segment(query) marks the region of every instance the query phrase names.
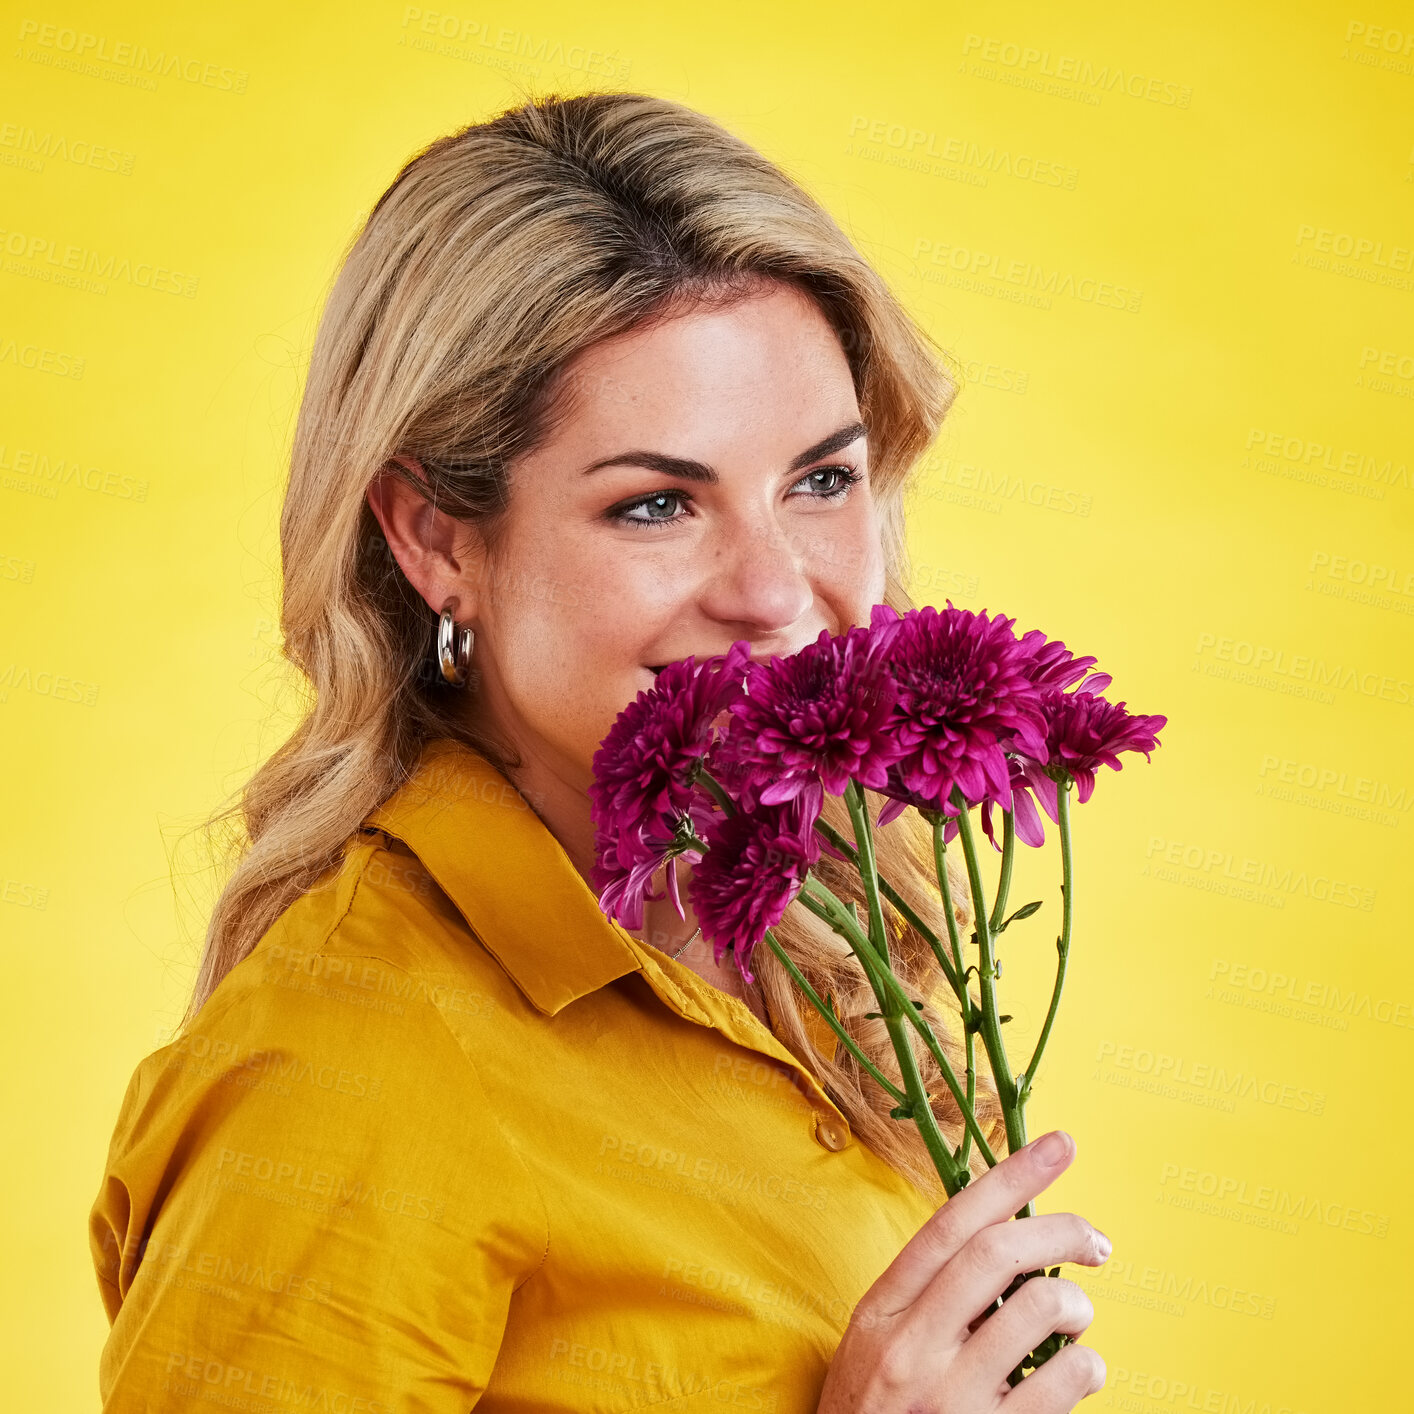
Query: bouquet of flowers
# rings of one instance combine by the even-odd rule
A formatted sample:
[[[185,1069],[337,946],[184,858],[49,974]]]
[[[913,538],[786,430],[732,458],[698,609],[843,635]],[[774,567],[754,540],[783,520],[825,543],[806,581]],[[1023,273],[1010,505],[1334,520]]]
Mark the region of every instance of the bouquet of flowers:
[[[789,657],[752,662],[744,639],[717,657],[673,663],[620,714],[595,756],[591,804],[596,834],[596,888],[602,910],[628,928],[642,927],[644,902],[659,871],[680,917],[678,858],[692,864],[689,897],[718,964],[729,952],[748,983],[754,950],[764,941],[855,1060],[894,1098],[893,1117],[916,1124],[949,1197],[967,1184],[973,1142],[989,1166],[998,1162],[976,1118],[975,1038],[980,1034],[1003,1113],[1008,1153],[1026,1144],[1024,1113],[1060,1002],[1074,926],[1071,798],[1089,800],[1100,765],[1119,769],[1121,752],[1152,752],[1166,717],[1134,714],[1102,695],[1112,678],[1037,629],[1018,636],[1012,619],[958,609],[873,607],[869,625],[819,639]],[[1061,855],[1062,912],[1051,1001],[1026,1066],[1013,1072],[1002,1032],[996,946],[1001,933],[1042,906],[1031,902],[1007,914],[1016,843],[1044,845],[1043,813],[1055,824]],[[850,1036],[830,1003],[818,995],[771,931],[796,900],[844,938],[869,981],[898,1059],[901,1085],[885,1076]],[[883,898],[926,940],[960,1008],[966,1064],[960,1080],[937,1036],[891,968]],[[929,821],[947,935],[940,938],[876,868],[873,833],[910,807]],[[956,1149],[942,1133],[922,1081],[909,1030],[919,1032],[960,1110],[964,1130]],[[858,867],[868,917],[847,906],[811,872],[824,852]],[[961,846],[974,920],[970,938],[961,938],[945,857],[954,840]],[[854,830],[851,842],[821,816],[825,792],[843,797]],[[1000,860],[994,893],[988,899],[973,812]],[[1013,1385],[1071,1339],[1056,1333],[1016,1368]],[[869,820],[864,787],[888,798],[876,821]]]

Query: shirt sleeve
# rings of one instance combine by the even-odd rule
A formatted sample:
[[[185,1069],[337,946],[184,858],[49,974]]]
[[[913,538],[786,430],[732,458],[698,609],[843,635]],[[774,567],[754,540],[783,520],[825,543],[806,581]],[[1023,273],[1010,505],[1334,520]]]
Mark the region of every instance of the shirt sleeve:
[[[127,1088],[89,1228],[92,1257],[111,1327],[99,1364],[103,1414],[133,1414],[221,1405],[255,1412],[318,1409],[345,1414],[445,1414],[470,1408],[484,1392],[501,1343],[513,1292],[542,1262],[549,1242],[545,1209],[533,1179],[498,1124],[471,1060],[415,977],[381,959],[318,952],[261,958],[259,950],[230,973],[183,1037],[142,1061]]]

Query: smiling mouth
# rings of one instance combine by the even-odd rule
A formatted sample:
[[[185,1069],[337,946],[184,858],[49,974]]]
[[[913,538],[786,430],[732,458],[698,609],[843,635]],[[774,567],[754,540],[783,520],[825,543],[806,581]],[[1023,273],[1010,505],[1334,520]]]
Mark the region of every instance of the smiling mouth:
[[[667,665],[645,665],[650,672],[656,677],[662,673]],[[773,655],[767,655],[753,656],[750,661],[754,663],[767,663]]]

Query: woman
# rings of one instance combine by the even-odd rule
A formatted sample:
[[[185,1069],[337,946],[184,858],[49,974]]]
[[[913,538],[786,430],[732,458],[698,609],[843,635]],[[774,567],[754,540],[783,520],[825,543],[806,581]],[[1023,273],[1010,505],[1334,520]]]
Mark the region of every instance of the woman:
[[[90,1225],[94,1260],[112,1329],[99,1372],[105,1410],[182,1409],[203,1398],[248,1408],[424,1411],[739,1406],[774,1411],[1067,1410],[1104,1381],[1100,1357],[1076,1342],[1012,1390],[1005,1375],[1051,1331],[1083,1332],[1094,1311],[1074,1282],[1037,1278],[987,1315],[1016,1272],[1062,1261],[1102,1262],[1107,1243],[1075,1214],[1006,1221],[1066,1166],[1074,1147],[1060,1132],[1035,1141],[946,1203],[914,1127],[890,1120],[888,1098],[819,1024],[763,949],[751,989],[660,896],[631,933],[604,916],[593,893],[592,756],[620,710],[670,661],[722,652],[742,638],[760,658],[866,622],[876,601],[905,607],[902,493],[956,390],[911,322],[826,212],[762,157],[695,112],[639,94],[531,102],[433,144],[401,171],[352,245],[321,322],[299,421],[282,523],[285,652],[313,684],[309,716],[247,786],[239,811],[249,843],[213,915],[193,1001],[178,1039],[142,1062],[128,1087]],[[898,1064],[844,944],[798,907],[777,934],[887,1074]],[[932,854],[912,811],[879,832],[881,871],[923,898]],[[895,964],[944,1031],[924,941],[893,914]],[[945,1133],[959,1135],[958,1111],[920,1051]],[[851,897],[848,876],[824,860],[826,882]]]

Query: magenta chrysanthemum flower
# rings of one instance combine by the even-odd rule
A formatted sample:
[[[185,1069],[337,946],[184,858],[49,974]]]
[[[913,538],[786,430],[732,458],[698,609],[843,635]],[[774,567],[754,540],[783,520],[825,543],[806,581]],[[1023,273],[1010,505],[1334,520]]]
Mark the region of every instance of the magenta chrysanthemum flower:
[[[1093,655],[1076,658],[1061,640],[1047,640],[1042,630],[1033,629],[1022,635],[1018,642],[1027,659],[1026,672],[1035,687],[1042,692],[1049,689],[1064,690],[1086,674],[1098,661]],[[1111,683],[1109,674],[1093,673],[1082,690],[1089,692],[1101,691]]]
[[[596,865],[594,884],[599,890],[600,909],[628,929],[642,927],[644,900],[661,898],[663,894],[649,891],[653,878],[664,863],[662,853],[645,851],[627,867],[611,871]],[[666,866],[671,889],[676,891],[675,856],[668,859]]]
[[[1078,803],[1086,803],[1094,790],[1096,770],[1103,764],[1117,770],[1121,768],[1120,752],[1143,752],[1147,761],[1158,744],[1158,732],[1168,722],[1166,716],[1129,713],[1125,702],[1112,703],[1097,694],[1085,692],[1083,683],[1080,692],[1055,694],[1042,702],[1047,715],[1047,773],[1063,770],[1075,780]],[[1048,795],[1054,805],[1054,789]]]
[[[1033,792],[1033,781],[1028,769],[1035,768],[1035,761],[1008,754],[1007,762],[1012,794],[1012,814],[1016,836],[1029,846],[1038,847],[1044,843],[1044,832]],[[980,813],[983,831],[993,848],[1000,851],[1002,847],[996,836],[991,815],[991,802],[983,802]]]
[[[1048,640],[1042,631],[1034,629],[1021,636],[1019,643],[1026,656],[1025,672],[1041,695],[1043,713],[1047,701],[1055,694],[1070,688],[1083,678],[1073,691],[1085,694],[1099,693],[1113,681],[1108,673],[1089,671],[1098,661],[1092,656],[1076,657],[1061,640]],[[1033,782],[1034,762],[1008,755],[1008,769],[1012,792],[1012,814],[1017,837],[1030,846],[1039,847],[1044,843],[1044,830],[1036,805]],[[990,801],[983,801],[980,812],[983,831],[995,850],[1001,848],[994,832]],[[1054,783],[1048,777],[1045,782],[1051,789],[1052,804]]]
[[[643,899],[662,897],[646,891],[655,871],[683,849],[687,826],[705,821],[707,806],[693,798],[702,792],[694,782],[703,757],[713,741],[714,723],[741,691],[749,650],[745,641],[738,641],[724,654],[698,662],[693,656],[663,668],[653,689],[643,691],[620,714],[593,757],[594,780],[589,789],[597,858],[591,875],[603,910],[627,927],[641,927]],[[670,865],[667,888],[677,907],[676,874]]]
[[[886,785],[888,767],[904,753],[890,725],[898,692],[882,658],[899,626],[898,621],[868,629],[853,627],[836,637],[823,630],[816,641],[790,656],[748,666],[744,693],[730,704],[731,728],[721,744],[722,754],[743,770],[739,777],[748,796],[766,804],[778,804],[804,794],[809,799],[812,817],[820,812],[823,791],[842,796],[851,778],[875,790]]]
[[[664,871],[665,891],[679,917],[686,917],[680,898],[677,869],[679,858],[692,866],[701,858],[701,850],[684,846],[684,837],[701,840],[714,811],[713,804],[702,791],[695,791],[679,822],[675,839],[642,838],[638,854],[629,856],[624,865],[610,869],[597,861],[592,871],[594,887],[598,889],[601,910],[627,928],[642,927],[645,901],[662,899],[666,895],[649,887],[660,868]]]
[[[1005,753],[1009,747],[1039,755],[1044,749],[1044,726],[1038,691],[1026,672],[1030,657],[1012,631],[1015,620],[954,608],[950,600],[944,612],[929,606],[906,613],[891,641],[887,662],[899,693],[892,727],[904,752],[882,790],[892,798],[880,813],[879,824],[886,824],[910,804],[946,815],[957,814],[951,795],[956,786],[969,806],[990,800],[1003,809],[1011,809],[1011,784]],[[873,625],[887,624],[897,611],[880,604],[873,609]]]
[[[881,809],[875,825],[880,826],[886,825],[903,813],[910,805],[926,813],[941,813],[934,792],[920,793],[907,790],[896,767],[890,770],[889,782],[881,792],[890,798]],[[959,833],[958,815],[954,812],[944,816],[944,843],[950,843]]]
[[[1062,772],[1075,779],[1078,803],[1085,803],[1093,793],[1096,770],[1103,764],[1121,770],[1120,752],[1141,751],[1147,759],[1158,744],[1158,732],[1168,721],[1164,715],[1129,714],[1125,702],[1112,703],[1090,689],[1092,682],[1105,675],[1095,674],[1073,692],[1051,692],[1043,695],[1042,706],[1047,718],[1047,748],[1044,758],[1016,757],[1011,763],[1025,787],[1017,789],[1014,799],[1019,801],[1032,794],[1053,822],[1058,822],[1058,777]],[[1021,810],[1015,815],[1018,837],[1028,844],[1038,846],[1044,842],[1043,825],[1029,799],[1028,833],[1023,834]]]
[[[752,812],[713,816],[706,828],[707,851],[694,867],[687,891],[717,964],[730,951],[745,981],[754,982],[749,960],[768,928],[776,925],[800,890],[809,869],[821,854],[807,797],[803,794],[778,805],[758,805]]]

